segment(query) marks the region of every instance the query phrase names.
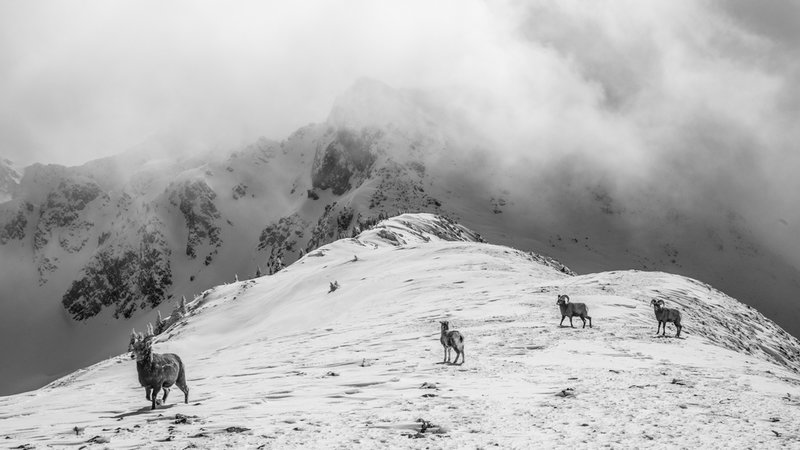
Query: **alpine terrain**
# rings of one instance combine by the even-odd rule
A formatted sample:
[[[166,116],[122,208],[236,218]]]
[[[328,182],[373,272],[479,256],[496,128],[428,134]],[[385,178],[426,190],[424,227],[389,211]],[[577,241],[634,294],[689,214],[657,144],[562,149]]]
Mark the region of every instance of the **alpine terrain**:
[[[566,155],[552,155],[545,164],[525,160],[509,162],[493,156],[493,141],[466,125],[463,116],[438,104],[436,95],[394,89],[373,80],[361,80],[338,99],[325,122],[305,126],[281,142],[263,138],[235,149],[211,148],[201,152],[184,152],[166,136],[155,137],[121,154],[73,167],[37,164],[20,169],[2,159],[0,168],[0,339],[15,342],[0,367],[0,395],[39,387],[75,369],[121,352],[131,326],[141,328],[159,312],[167,316],[181,297],[190,299],[216,285],[274,273],[326,244],[354,236],[381,220],[405,212],[426,212],[448,217],[479,233],[487,241],[558,258],[578,273],[625,269],[659,270],[705,280],[765,314],[796,336],[800,335],[800,303],[786,301],[800,289],[800,272],[761,241],[740,213],[723,202],[711,202],[702,214],[686,212],[674,200],[642,185],[633,189],[601,168]]]
[[[136,364],[126,353],[77,371],[35,391],[0,398],[0,438],[6,447],[76,446],[126,448],[455,448],[694,447],[780,448],[800,445],[800,342],[752,308],[699,281],[668,273],[631,270],[577,274],[553,259],[509,247],[483,243],[480,236],[452,220],[429,214],[406,214],[380,222],[355,236],[318,247],[273,275],[221,284],[190,298],[159,325],[153,351],[181,355],[189,392],[188,404],[177,389],[153,411],[138,380]],[[560,327],[556,297],[562,294],[587,305],[593,327]],[[464,364],[444,364],[438,323],[444,319],[464,336]],[[674,338],[675,327],[668,323],[665,337],[655,336],[654,298],[682,312],[682,337]],[[214,247],[204,240],[202,257]]]

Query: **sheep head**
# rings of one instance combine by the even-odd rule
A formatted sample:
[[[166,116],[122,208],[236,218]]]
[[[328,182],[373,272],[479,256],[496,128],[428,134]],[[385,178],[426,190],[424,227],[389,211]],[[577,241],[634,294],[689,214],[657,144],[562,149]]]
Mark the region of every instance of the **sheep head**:
[[[557,305],[565,305],[569,303],[569,299],[568,295],[558,295]]]
[[[663,300],[659,299],[652,299],[651,301],[651,305],[652,305],[658,310],[662,310],[660,309],[664,308],[665,303]]]
[[[153,337],[152,333],[145,334],[138,333],[133,329],[128,349],[131,354],[131,358],[140,361],[146,359],[152,351],[151,348]]]
[[[449,329],[449,322],[447,321],[440,321],[442,331],[448,331]]]

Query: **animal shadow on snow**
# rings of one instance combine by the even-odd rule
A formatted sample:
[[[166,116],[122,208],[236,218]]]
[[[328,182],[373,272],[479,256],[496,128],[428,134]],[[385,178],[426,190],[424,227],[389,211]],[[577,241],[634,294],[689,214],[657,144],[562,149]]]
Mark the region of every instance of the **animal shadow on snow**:
[[[684,340],[687,338],[683,336],[673,336],[657,335],[653,336],[651,335],[652,338],[662,339],[671,340],[671,339]]]
[[[145,406],[137,410],[112,416],[111,418],[120,420],[128,417],[133,416],[150,413],[151,412],[155,413],[159,413],[166,409],[170,409],[176,405],[174,404],[167,405],[159,405],[158,409],[152,410],[150,405]]]

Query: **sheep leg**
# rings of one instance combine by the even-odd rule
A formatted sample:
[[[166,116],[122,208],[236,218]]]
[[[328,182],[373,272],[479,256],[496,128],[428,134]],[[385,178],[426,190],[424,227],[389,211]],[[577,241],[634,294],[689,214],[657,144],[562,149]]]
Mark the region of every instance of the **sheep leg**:
[[[570,327],[574,328],[573,323],[572,316],[569,317],[570,323]]]
[[[185,403],[189,404],[188,403],[189,389],[186,383],[185,378],[185,374],[183,370],[180,371],[182,372],[180,372],[176,383],[179,388],[185,395]]]
[[[170,389],[166,387],[163,387],[164,394],[163,395],[162,400],[162,404],[166,404],[166,402]]]
[[[188,386],[184,383],[178,385],[185,395],[185,403],[188,404],[189,390]]]
[[[680,324],[680,322],[675,322],[676,328],[677,328],[677,332],[675,338],[680,337],[680,332],[681,334],[682,327]]]
[[[149,387],[145,387],[146,395],[146,400],[151,400],[151,388]]]
[[[563,316],[562,314],[562,318],[561,321],[559,325],[561,327],[563,327],[563,322],[566,317],[567,316]]]
[[[456,357],[454,361],[453,362],[454,365],[458,363],[459,358],[461,354],[458,349],[454,349],[454,350],[456,353]]]
[[[589,316],[587,316],[587,317],[589,321],[589,325],[591,329],[592,327],[592,318]]]
[[[156,400],[159,392],[161,388],[159,387],[155,387],[157,388],[153,388],[151,409],[152,410],[156,409],[157,400],[156,402]]]
[[[465,353],[463,347],[460,353],[462,359],[461,364],[462,365],[464,364],[465,360]]]
[[[579,316],[581,319],[583,323],[582,329],[583,327],[584,329],[586,325],[586,321],[583,316]]]

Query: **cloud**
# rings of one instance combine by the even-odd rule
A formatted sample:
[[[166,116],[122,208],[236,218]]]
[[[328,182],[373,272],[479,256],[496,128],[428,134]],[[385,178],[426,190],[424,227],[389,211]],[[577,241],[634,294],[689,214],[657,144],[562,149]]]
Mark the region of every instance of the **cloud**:
[[[301,2],[121,1],[98,1],[75,2],[17,2],[0,4],[0,141],[0,153],[23,164],[38,161],[76,164],[134,146],[154,134],[191,135],[193,142],[223,145],[250,141],[261,135],[279,140],[304,124],[323,121],[336,97],[361,76],[379,79],[394,87],[425,90],[481,134],[480,144],[497,152],[496,160],[519,167],[519,160],[548,171],[567,160],[602,173],[623,198],[647,185],[687,209],[701,211],[710,204],[734,205],[752,222],[759,222],[765,236],[800,232],[798,167],[800,134],[795,122],[800,110],[800,67],[797,4],[775,1],[765,6],[736,0],[697,2],[578,1],[486,2],[475,0],[432,2],[323,1]]]
[[[0,5],[0,27],[4,36],[0,45],[0,93],[5,100],[0,108],[2,128],[18,131],[0,141],[4,153],[24,163],[39,161],[79,164],[89,158],[114,153],[135,144],[152,134],[175,128],[183,132],[206,133],[211,140],[251,139],[262,134],[280,139],[304,124],[323,120],[336,97],[362,75],[379,79],[396,86],[426,87],[448,82],[448,65],[468,58],[471,46],[481,43],[491,25],[486,6],[476,1],[429,4],[419,1],[394,4],[361,0],[344,4],[326,1],[279,4],[241,0],[227,5],[205,1],[151,2],[116,2],[90,1],[71,5],[55,2],[29,2]]]

